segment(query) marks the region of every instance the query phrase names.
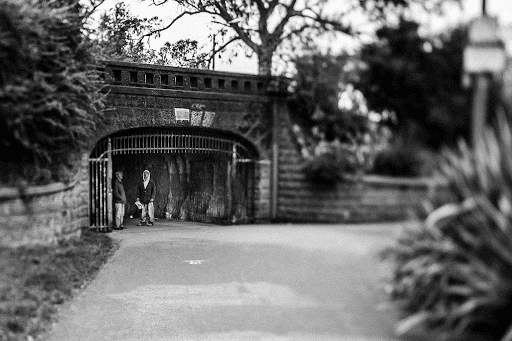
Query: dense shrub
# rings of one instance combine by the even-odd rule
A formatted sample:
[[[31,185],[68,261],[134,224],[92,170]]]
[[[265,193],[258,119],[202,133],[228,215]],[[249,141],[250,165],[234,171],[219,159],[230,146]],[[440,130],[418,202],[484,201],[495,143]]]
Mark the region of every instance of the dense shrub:
[[[424,154],[420,147],[400,141],[395,141],[384,149],[377,152],[374,158],[373,168],[370,173],[380,175],[406,177],[415,177],[423,175],[424,168],[426,160],[425,159]]]
[[[325,150],[307,159],[302,165],[302,169],[305,174],[306,178],[314,184],[322,186],[332,186],[344,180],[346,175],[356,173],[360,167],[359,166],[356,151],[351,149],[347,146],[332,144]]]
[[[67,180],[67,170],[73,167],[77,152],[86,145],[98,119],[101,106],[101,97],[92,56],[88,51],[88,42],[83,33],[84,20],[78,0],[26,0],[22,1],[8,0],[0,0],[0,131],[0,168],[5,171],[0,182],[15,183],[22,179],[31,183],[43,183],[56,180]]]
[[[442,170],[443,175],[458,200],[440,207],[431,213],[424,224],[405,233],[387,253],[394,261],[393,296],[400,303],[406,316],[398,330],[404,332],[420,327],[440,332],[436,339],[448,339],[467,340],[470,335],[478,335],[484,340],[512,341],[512,324],[510,318],[512,314],[512,160],[512,136],[509,125],[502,118],[497,133],[486,131],[483,149],[475,153],[464,144],[460,145],[458,152],[446,152]]]

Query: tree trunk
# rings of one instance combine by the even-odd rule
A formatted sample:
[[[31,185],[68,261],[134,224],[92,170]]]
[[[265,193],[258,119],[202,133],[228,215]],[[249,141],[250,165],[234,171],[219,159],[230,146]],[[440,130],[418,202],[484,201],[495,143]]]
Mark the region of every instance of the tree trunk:
[[[265,47],[261,47],[260,51],[258,54],[258,74],[264,76],[271,76],[272,70],[272,60],[273,52],[275,52],[270,49],[272,48]]]

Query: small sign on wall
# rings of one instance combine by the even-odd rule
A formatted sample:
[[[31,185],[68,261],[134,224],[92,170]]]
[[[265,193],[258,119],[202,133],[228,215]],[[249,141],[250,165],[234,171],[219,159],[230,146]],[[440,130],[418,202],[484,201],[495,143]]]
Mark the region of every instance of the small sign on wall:
[[[190,109],[184,108],[175,108],[175,115],[176,121],[190,121]]]
[[[212,124],[215,117],[215,112],[207,111],[205,111],[204,114],[202,125],[206,127],[210,127]]]
[[[191,117],[191,125],[193,126],[197,126],[201,125],[205,107],[206,107],[205,104],[197,103],[193,103],[190,115]]]

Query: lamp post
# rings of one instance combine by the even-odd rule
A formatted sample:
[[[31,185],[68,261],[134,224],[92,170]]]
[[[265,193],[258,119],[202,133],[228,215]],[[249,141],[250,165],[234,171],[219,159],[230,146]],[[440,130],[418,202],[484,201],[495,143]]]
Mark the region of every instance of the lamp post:
[[[483,16],[476,19],[470,24],[469,31],[469,42],[464,51],[464,72],[472,77],[474,89],[472,108],[472,122],[471,126],[472,142],[474,150],[478,153],[483,152],[482,139],[486,121],[489,102],[489,93],[492,83],[497,76],[502,75],[505,70],[506,64],[506,57],[504,45],[499,36],[499,28],[497,18],[486,15],[486,0],[483,0],[482,5]]]
[[[215,70],[215,54],[216,39],[215,41],[216,35],[221,31],[219,31],[213,35],[212,38],[212,70]]]

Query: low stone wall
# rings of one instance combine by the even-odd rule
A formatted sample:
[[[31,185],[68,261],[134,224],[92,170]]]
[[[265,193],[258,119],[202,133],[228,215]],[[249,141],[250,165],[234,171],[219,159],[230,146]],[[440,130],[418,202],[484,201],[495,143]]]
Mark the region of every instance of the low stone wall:
[[[33,245],[52,245],[64,240],[80,236],[81,228],[88,225],[88,170],[85,156],[79,172],[71,184],[55,183],[44,186],[38,186],[23,188],[0,188],[0,245],[13,247]]]
[[[291,129],[291,122],[288,115],[281,115],[277,123],[279,131],[277,214],[276,220],[281,221],[298,222],[359,223],[404,220],[424,216],[427,212],[430,198],[438,188],[434,187],[435,183],[430,179],[395,178],[375,176],[365,176],[359,179],[349,180],[330,187],[316,185],[307,180],[301,166],[304,161],[296,147]]]
[[[360,179],[347,181],[330,188],[320,187],[309,182],[304,176],[299,166],[288,166],[288,172],[280,174],[278,209],[278,219],[282,221],[305,222],[328,222],[337,223],[341,222],[360,223],[403,220],[424,217],[430,194],[434,188],[432,180],[426,179],[400,179],[374,176],[367,176]]]

